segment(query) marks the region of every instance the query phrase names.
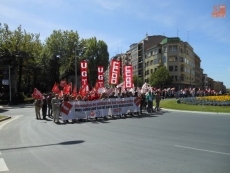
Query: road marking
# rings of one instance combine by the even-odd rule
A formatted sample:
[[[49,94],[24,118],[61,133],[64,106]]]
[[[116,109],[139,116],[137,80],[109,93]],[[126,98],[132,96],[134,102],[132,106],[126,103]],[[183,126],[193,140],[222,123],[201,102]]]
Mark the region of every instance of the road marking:
[[[0,158],[0,172],[3,171],[9,171],[9,170],[3,158]]]
[[[3,126],[4,128],[4,126],[12,121],[13,121],[21,117],[22,116],[24,115],[19,115],[14,117],[13,117],[10,119],[6,121],[2,121],[4,122],[0,125],[0,131]]]
[[[89,127],[91,126],[84,124],[80,124],[83,126]]]
[[[230,156],[230,153],[227,153],[215,151],[202,149],[195,148],[183,146],[177,145],[173,145],[176,147],[184,148],[194,150],[208,152],[219,154],[228,155]]]

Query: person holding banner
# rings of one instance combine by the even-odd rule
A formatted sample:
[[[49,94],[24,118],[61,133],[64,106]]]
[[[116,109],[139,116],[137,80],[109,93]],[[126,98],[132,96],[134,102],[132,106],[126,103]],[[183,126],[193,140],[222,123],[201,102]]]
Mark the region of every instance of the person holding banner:
[[[34,103],[35,109],[36,119],[38,119],[36,120],[41,119],[40,110],[42,105],[42,101],[39,99],[35,99]]]
[[[52,103],[53,117],[53,122],[60,123],[59,121],[60,107],[61,101],[58,97],[58,93],[57,95],[56,93],[54,98],[52,98],[51,103]]]

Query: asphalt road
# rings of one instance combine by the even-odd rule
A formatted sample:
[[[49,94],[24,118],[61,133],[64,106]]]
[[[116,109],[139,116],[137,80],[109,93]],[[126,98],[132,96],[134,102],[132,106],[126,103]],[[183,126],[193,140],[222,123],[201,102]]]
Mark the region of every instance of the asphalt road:
[[[11,173],[61,173],[65,172],[72,173],[151,173],[220,173],[230,173],[230,116],[219,114],[206,114],[165,111],[161,113],[145,114],[143,116],[128,118],[121,118],[71,124],[65,124],[57,125],[50,121],[35,119],[34,108],[30,107],[23,107],[19,108],[0,109],[0,115],[9,115],[13,118],[0,123],[0,173],[5,171]]]

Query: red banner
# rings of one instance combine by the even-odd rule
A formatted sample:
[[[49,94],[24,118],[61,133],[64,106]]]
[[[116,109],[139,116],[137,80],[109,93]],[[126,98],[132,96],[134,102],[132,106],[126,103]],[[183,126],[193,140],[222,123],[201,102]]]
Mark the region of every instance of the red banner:
[[[66,101],[65,100],[61,108],[61,112],[62,112],[66,115],[68,115],[70,110],[71,110],[71,109],[73,105]]]
[[[115,84],[117,85],[119,81],[120,69],[120,61],[116,60],[112,60],[111,62],[110,69],[110,73],[109,84]]]
[[[124,76],[125,88],[129,89],[133,87],[133,83],[132,78],[133,78],[132,73],[132,66],[124,66]]]
[[[100,88],[104,87],[104,76],[103,75],[104,71],[104,67],[102,66],[98,66],[98,76],[97,83],[98,87],[96,88]]]
[[[86,61],[81,61],[81,86],[85,86],[88,85],[88,77],[87,73],[88,69],[88,62]]]

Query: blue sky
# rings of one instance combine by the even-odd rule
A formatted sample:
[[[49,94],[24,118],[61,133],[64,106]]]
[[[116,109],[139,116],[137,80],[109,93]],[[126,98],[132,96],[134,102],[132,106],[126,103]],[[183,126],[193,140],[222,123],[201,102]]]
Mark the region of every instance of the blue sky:
[[[131,44],[141,41],[145,37],[146,33],[149,35],[164,35],[168,37],[174,37],[178,36],[184,41],[188,41],[193,48],[195,52],[201,59],[201,67],[207,75],[217,81],[224,82],[227,88],[230,88],[230,0],[192,0],[166,0],[162,1],[156,0],[0,0],[0,22],[8,24],[11,30],[16,29],[20,24],[27,32],[34,33],[40,33],[40,38],[43,42],[54,30],[71,30],[78,31],[80,37],[84,39],[94,37],[107,43],[110,58],[117,54],[126,52]],[[215,5],[226,5],[226,18],[213,18],[211,14]]]

